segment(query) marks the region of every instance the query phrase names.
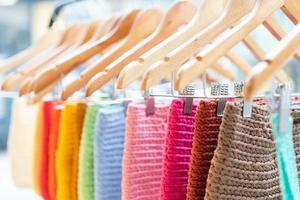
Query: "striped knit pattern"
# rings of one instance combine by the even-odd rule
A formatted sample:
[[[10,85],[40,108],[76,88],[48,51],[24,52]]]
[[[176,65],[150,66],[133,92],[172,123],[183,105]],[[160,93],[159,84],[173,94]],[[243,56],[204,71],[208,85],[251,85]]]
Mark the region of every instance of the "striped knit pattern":
[[[97,104],[93,104],[88,106],[85,117],[81,141],[80,143],[79,164],[79,169],[78,190],[78,194],[79,200],[94,200],[94,144],[94,137],[96,120],[97,114],[101,106]]]
[[[16,186],[21,187],[33,188],[34,184],[33,180],[34,174],[33,168],[34,166],[34,155],[35,147],[34,149],[35,140],[36,118],[38,114],[39,105],[29,106],[24,99],[15,99],[13,103],[12,114],[9,136],[8,145],[9,156],[12,176],[12,178]]]
[[[194,138],[193,139],[192,152],[192,156],[190,164],[188,185],[187,198],[189,200],[203,200],[205,195],[206,183],[210,166],[217,144],[219,131],[222,120],[222,118],[216,115],[217,109],[217,100],[202,100],[199,105],[197,109]]]
[[[78,172],[78,168],[79,146],[81,137],[83,122],[86,106],[85,104],[81,103],[66,103],[63,110],[60,123],[59,138],[57,152],[57,159],[56,163],[57,175],[57,200],[63,200],[67,199],[70,200],[77,200],[78,198],[77,186]]]
[[[218,144],[211,165],[207,182],[207,186],[205,200],[218,200],[222,199],[239,200],[267,200],[278,200],[282,199],[280,190],[278,169],[276,159],[276,154],[274,136],[272,131],[269,112],[267,111],[266,106],[253,104],[252,118],[244,118],[242,115],[242,103],[236,102],[234,103],[227,103],[219,135]]]
[[[168,121],[168,133],[166,141],[166,146],[164,159],[164,163],[163,176],[161,190],[161,199],[168,200],[182,200],[186,198],[188,179],[189,164],[191,156],[191,152],[193,139],[195,123],[195,117],[197,105],[193,104],[191,114],[184,114],[184,100],[180,99],[177,99],[172,102],[169,114]]]
[[[58,144],[59,131],[59,127],[60,121],[61,110],[56,108],[53,108],[51,114],[51,126],[52,124],[49,142],[49,169],[48,173],[49,181],[48,185],[49,189],[49,196],[51,200],[56,200],[57,181],[56,168],[56,152]]]
[[[124,152],[122,182],[122,200],[142,200],[159,199],[159,194],[162,174],[163,160],[163,154],[166,136],[167,128],[166,124],[167,120],[168,105],[156,105],[156,109],[155,114],[146,116],[146,108],[145,104],[139,103],[130,103],[127,112],[126,131]]]
[[[98,113],[95,131],[94,156],[94,162],[95,194],[95,200],[121,200],[121,189],[122,167],[123,150],[125,130],[125,119],[124,106],[120,105],[109,106],[111,107],[101,109]]]

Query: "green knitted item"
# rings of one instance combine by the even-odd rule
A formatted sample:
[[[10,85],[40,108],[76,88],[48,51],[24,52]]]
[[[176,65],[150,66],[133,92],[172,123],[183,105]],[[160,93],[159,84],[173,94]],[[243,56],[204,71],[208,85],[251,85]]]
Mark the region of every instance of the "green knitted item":
[[[94,131],[97,113],[102,106],[98,104],[92,104],[94,105],[89,105],[89,106],[86,113],[84,121],[84,125],[82,135],[80,146],[79,163],[79,173],[78,188],[78,192],[79,200],[94,200],[94,172],[93,153],[94,135]]]

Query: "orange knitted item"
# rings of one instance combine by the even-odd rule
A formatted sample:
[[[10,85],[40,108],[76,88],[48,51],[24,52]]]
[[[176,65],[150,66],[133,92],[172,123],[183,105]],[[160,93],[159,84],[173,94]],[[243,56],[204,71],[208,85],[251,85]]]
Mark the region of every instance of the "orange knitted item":
[[[194,135],[192,149],[192,157],[190,163],[188,183],[187,200],[203,200],[205,195],[206,183],[211,162],[217,145],[219,129],[223,118],[216,116],[217,104],[217,100],[201,100],[197,110]]]
[[[55,108],[55,106],[52,110],[51,115],[51,126],[52,124],[49,142],[49,181],[48,185],[49,189],[49,196],[51,200],[56,200],[57,181],[56,168],[56,152],[58,143],[59,131],[59,127],[60,119],[61,109]]]
[[[56,162],[57,172],[57,200],[77,200],[78,198],[77,186],[78,172],[79,147],[81,136],[86,106],[86,105],[82,103],[66,103],[64,108],[62,112],[59,131],[59,138],[57,152],[57,158]]]

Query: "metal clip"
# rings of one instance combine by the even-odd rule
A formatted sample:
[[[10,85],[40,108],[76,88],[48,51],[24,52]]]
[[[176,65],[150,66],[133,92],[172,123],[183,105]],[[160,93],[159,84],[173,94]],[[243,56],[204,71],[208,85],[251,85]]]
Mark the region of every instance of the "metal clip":
[[[146,116],[152,115],[155,114],[155,101],[154,97],[150,96],[149,97],[149,93],[147,90],[144,95],[145,96],[146,104]]]
[[[252,114],[252,101],[245,101],[244,99],[243,106],[243,117],[246,118],[251,118]]]
[[[285,84],[283,84],[279,86],[280,99],[279,110],[279,121],[280,119],[279,126],[279,131],[282,133],[288,132],[289,126],[290,108],[290,96],[289,87]]]
[[[186,97],[184,100],[184,114],[189,115],[187,114],[192,114],[193,97]],[[180,95],[186,95],[193,96],[195,92],[195,87],[191,86],[187,86],[184,90],[180,91]]]
[[[222,98],[218,100],[217,107],[217,116],[221,117],[224,116],[224,112],[227,101],[227,99],[226,98]],[[220,96],[227,96],[229,93],[229,85],[224,83],[225,84],[220,84]]]
[[[244,82],[235,82],[234,85],[234,95],[237,96],[241,96],[243,93],[244,86]]]
[[[211,96],[219,96],[220,94],[220,83],[214,82],[212,83],[211,84]]]

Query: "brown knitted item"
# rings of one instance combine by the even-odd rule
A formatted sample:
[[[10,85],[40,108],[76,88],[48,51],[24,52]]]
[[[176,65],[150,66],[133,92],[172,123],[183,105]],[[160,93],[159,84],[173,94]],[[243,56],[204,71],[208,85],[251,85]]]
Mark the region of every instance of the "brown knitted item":
[[[300,110],[294,110],[293,112],[292,110],[293,123],[294,121],[293,130],[293,139],[296,156],[297,162],[298,177],[300,177]],[[299,183],[300,185],[300,182]]]
[[[215,100],[202,100],[199,105],[197,109],[194,138],[193,139],[192,156],[190,164],[188,185],[187,200],[203,200],[205,195],[206,183],[211,162],[212,157],[213,159],[214,152],[217,146],[219,130],[222,120],[222,118],[216,115],[217,101]]]
[[[238,102],[234,103],[228,103],[226,107],[225,112],[219,134],[218,145],[211,163],[206,191],[205,200],[280,200],[281,196],[278,171],[276,157],[275,143],[271,127],[270,116],[265,105],[253,105],[252,118],[242,118],[242,104]]]

